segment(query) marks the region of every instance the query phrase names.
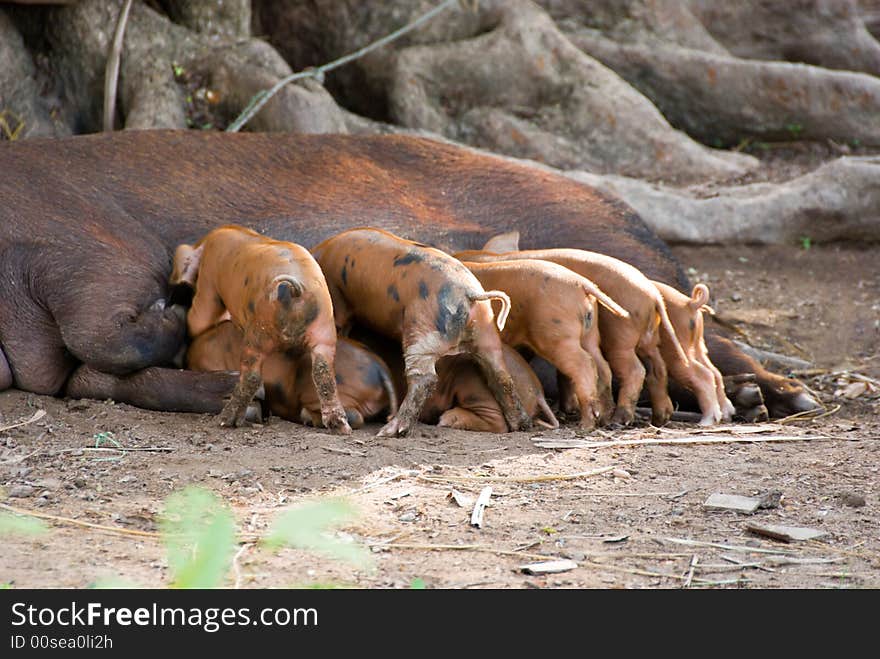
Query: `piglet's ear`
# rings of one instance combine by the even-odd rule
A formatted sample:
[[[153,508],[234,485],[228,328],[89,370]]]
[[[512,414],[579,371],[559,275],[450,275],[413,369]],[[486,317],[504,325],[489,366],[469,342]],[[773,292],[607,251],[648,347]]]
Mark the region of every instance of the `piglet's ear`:
[[[503,253],[517,251],[519,250],[519,244],[520,234],[518,230],[514,230],[509,232],[497,235],[489,239],[482,248],[485,251],[496,253]]]
[[[180,244],[175,251],[169,283],[173,286],[181,284],[187,284],[194,287],[196,284],[200,262],[204,249],[203,245],[196,248],[190,245]]]
[[[269,296],[271,301],[278,301],[284,304],[289,304],[293,299],[298,298],[303,294],[303,287],[301,283],[290,275],[281,275],[273,279],[273,288]]]

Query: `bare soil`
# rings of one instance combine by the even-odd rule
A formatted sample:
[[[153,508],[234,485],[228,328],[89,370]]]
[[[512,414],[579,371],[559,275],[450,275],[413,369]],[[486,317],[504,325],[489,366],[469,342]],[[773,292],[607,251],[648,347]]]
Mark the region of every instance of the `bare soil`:
[[[264,533],[273,518],[290,505],[331,495],[345,495],[360,511],[357,521],[336,533],[341,539],[370,545],[372,566],[357,567],[306,552],[245,545],[225,585],[253,588],[323,585],[405,588],[421,579],[427,587],[716,588],[880,588],[880,392],[870,384],[854,399],[861,386],[855,373],[880,380],[880,246],[813,246],[807,250],[800,247],[714,247],[674,249],[693,278],[710,284],[717,313],[758,347],[805,359],[814,365],[804,379],[835,412],[819,420],[763,426],[757,434],[735,424],[719,435],[708,435],[693,425],[672,423],[661,429],[645,425],[624,431],[591,433],[586,440],[638,440],[717,436],[738,439],[785,435],[803,437],[802,441],[552,449],[537,448],[532,438],[582,438],[574,427],[504,435],[468,433],[423,426],[415,438],[375,439],[376,424],[344,438],[273,418],[265,427],[221,430],[210,416],[148,412],[108,401],[68,401],[11,390],[0,394],[0,428],[44,409],[48,416],[32,424],[0,432],[0,481],[6,506],[129,531],[155,532],[164,497],[190,483],[217,492],[233,509],[243,533]],[[150,534],[137,536],[52,520],[50,532],[36,537],[4,537],[0,561],[0,582],[17,587],[83,587],[108,578],[159,588],[171,580],[160,539]],[[781,505],[748,514],[703,509],[710,493],[759,495],[781,491]],[[808,527],[828,533],[822,539],[787,544],[747,532],[749,522]],[[494,488],[482,529],[469,526],[470,512],[447,497],[453,488],[473,499],[486,484]],[[543,576],[525,575],[519,567],[544,557],[571,558],[578,567],[563,573]],[[90,451],[107,434],[124,447],[165,451]],[[604,474],[526,482],[531,477],[559,477],[607,469]]]

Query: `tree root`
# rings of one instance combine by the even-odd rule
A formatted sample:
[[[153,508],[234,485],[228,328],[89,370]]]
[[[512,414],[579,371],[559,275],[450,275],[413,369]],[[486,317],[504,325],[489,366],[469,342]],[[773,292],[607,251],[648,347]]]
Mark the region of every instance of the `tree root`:
[[[33,137],[59,137],[72,134],[71,128],[52,112],[53,99],[45,97],[41,92],[41,83],[33,60],[26,48],[21,35],[10,18],[4,11],[0,10],[0,100],[0,141]]]
[[[763,183],[722,188],[711,198],[698,198],[689,191],[654,185],[634,179],[612,176],[599,176],[583,172],[567,172],[568,176],[618,196],[632,206],[663,239],[673,242],[700,243],[764,243],[795,244],[803,235],[820,242],[835,240],[880,240],[880,185],[880,157],[843,157],[830,162],[803,176],[780,184]]]
[[[254,93],[289,74],[291,70],[281,56],[264,42],[241,34],[243,18],[234,12],[236,7],[247,12],[248,3],[230,3],[231,9],[211,22],[207,6],[200,12],[189,11],[198,8],[189,3],[185,18],[198,32],[176,24],[139,1],[132,6],[123,48],[121,67],[121,105],[125,128],[187,128],[185,91],[177,80],[183,72],[200,77],[210,86],[223,121],[229,121],[242,110]],[[74,6],[51,11],[49,39],[63,76],[75,82],[73,104],[76,109],[78,123],[86,132],[100,130],[102,109],[100,103],[105,61],[120,6],[103,0],[83,0]],[[257,115],[253,130],[345,131],[344,121],[334,101],[320,85],[313,82],[301,85],[290,85]]]
[[[806,63],[824,67],[880,75],[880,44],[868,30],[857,2],[853,0],[788,0],[782,3],[767,2],[763,0],[739,0],[735,2],[718,2],[714,0],[690,0],[691,9],[708,31],[737,57],[761,60],[783,60]]]
[[[627,44],[613,41],[592,30],[580,30],[570,37],[578,47],[601,61],[654,101],[671,123],[707,143],[735,144],[747,136],[765,140],[828,139],[844,142],[858,140],[865,144],[880,144],[880,80],[868,75],[782,62],[758,62],[682,48],[668,44]]]
[[[653,105],[619,78],[572,45],[555,26],[549,16],[528,0],[502,4],[494,15],[498,25],[489,32],[465,41],[402,49],[396,57],[389,98],[392,115],[402,125],[433,130],[454,139],[515,156],[531,158],[564,169],[578,168],[656,178],[674,169],[685,181],[740,174],[758,164],[753,158],[739,154],[714,152],[671,128]]]

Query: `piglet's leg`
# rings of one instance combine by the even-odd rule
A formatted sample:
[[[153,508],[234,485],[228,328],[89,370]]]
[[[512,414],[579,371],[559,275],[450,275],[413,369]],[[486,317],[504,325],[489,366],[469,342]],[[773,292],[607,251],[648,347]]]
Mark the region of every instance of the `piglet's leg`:
[[[627,425],[635,419],[635,409],[645,378],[646,372],[644,367],[632,349],[622,348],[610,350],[607,356],[609,364],[614,374],[618,377],[620,384],[617,406],[611,422]]]
[[[320,403],[322,424],[336,434],[351,434],[351,427],[347,420],[345,411],[339,399],[335,379],[335,359],[336,345],[321,344],[312,348],[312,377]]]
[[[200,282],[192,301],[192,305],[187,315],[187,325],[190,337],[195,337],[217,324],[227,312],[226,308],[222,303],[210,277],[204,276]]]
[[[661,426],[668,422],[674,411],[674,407],[668,393],[668,375],[666,363],[661,356],[658,346],[656,344],[640,351],[640,356],[644,358],[647,369],[645,383],[648,389],[651,401],[652,411],[652,423],[657,426]]]
[[[501,407],[505,419],[511,431],[525,430],[531,426],[532,421],[531,417],[527,412],[517,392],[512,378],[505,367],[500,337],[493,331],[485,331],[477,335],[475,346],[474,357],[480,369],[493,396]]]
[[[240,371],[240,377],[230,399],[218,416],[219,426],[230,427],[240,426],[245,424],[247,410],[262,382],[261,371],[264,354],[246,340],[242,347]]]
[[[578,342],[570,341],[555,345],[555,354],[544,356],[557,367],[558,371],[567,377],[573,386],[579,405],[581,418],[580,427],[587,430],[592,430],[601,416],[603,411],[597,395],[597,385],[598,377],[596,367],[592,357]]]
[[[702,415],[700,425],[708,426],[720,422],[722,418],[722,413],[717,396],[714,378],[710,370],[693,358],[686,368],[679,360],[670,359],[669,370],[673,378],[690,390],[696,396]]]
[[[730,422],[736,410],[732,403],[728,398],[725,391],[723,378],[720,372],[709,359],[705,345],[704,343],[697,348],[696,360],[712,373],[713,382],[723,421]]]
[[[405,341],[404,350],[405,368],[407,383],[407,392],[395,416],[378,432],[376,436],[389,437],[408,434],[415,425],[427,400],[437,388],[438,378],[435,368],[438,353],[443,354],[448,347],[438,333],[432,332],[415,340]]]
[[[599,425],[605,425],[610,422],[614,411],[614,402],[612,390],[612,373],[609,365],[601,351],[598,325],[594,323],[589,331],[582,337],[581,344],[584,350],[588,352],[592,358],[597,372],[597,386],[600,414],[598,421]]]

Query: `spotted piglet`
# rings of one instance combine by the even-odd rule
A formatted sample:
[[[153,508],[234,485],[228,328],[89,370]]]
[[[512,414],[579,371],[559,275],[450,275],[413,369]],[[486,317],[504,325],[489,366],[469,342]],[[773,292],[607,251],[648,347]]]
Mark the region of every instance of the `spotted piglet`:
[[[392,415],[397,411],[397,396],[388,367],[383,360],[361,343],[343,337],[337,339],[335,367],[338,394],[351,428],[359,428],[385,411]],[[265,389],[265,399],[272,413],[284,419],[320,426],[322,422],[320,400],[312,378],[308,354],[292,354],[288,352],[274,352],[266,357],[262,366],[262,378]],[[229,321],[225,321],[195,338],[189,347],[186,357],[187,368],[204,371],[238,370],[243,340],[242,333]]]
[[[505,365],[498,328],[503,328],[511,304],[503,291],[485,291],[473,274],[458,261],[442,251],[404,239],[379,229],[361,228],[343,232],[322,242],[312,251],[325,274],[330,289],[337,326],[346,329],[354,319],[372,330],[402,343],[408,391],[395,417],[379,431],[378,436],[405,435],[414,427],[426,400],[437,386],[436,362],[443,356],[466,352],[474,356],[493,395],[500,405],[509,428],[516,430],[528,427],[531,422]],[[496,319],[490,301],[499,299],[502,308]]]
[[[485,263],[463,261],[482,284],[488,287],[504,287],[511,299],[512,306],[508,321],[502,333],[502,340],[513,347],[529,349],[552,364],[573,383],[580,413],[580,426],[585,429],[593,429],[597,423],[607,423],[614,411],[611,383],[611,370],[601,351],[596,309],[597,299],[613,315],[628,319],[629,314],[590,280],[560,265],[546,261],[528,259]]]
[[[311,373],[319,399],[323,425],[336,433],[350,434],[351,430],[337,392],[335,377],[336,336],[331,298],[320,268],[308,250],[294,243],[273,240],[244,227],[227,225],[210,232],[194,245],[180,245],[176,250],[170,284],[188,284],[196,289],[187,319],[190,337],[196,337],[229,317],[244,335],[239,366],[240,379],[231,397],[219,415],[220,426],[235,426],[244,423],[245,413],[261,383],[261,370],[265,358],[272,353],[289,351],[295,354],[307,354],[311,360]]]

